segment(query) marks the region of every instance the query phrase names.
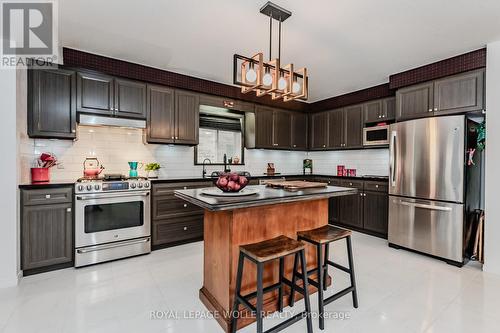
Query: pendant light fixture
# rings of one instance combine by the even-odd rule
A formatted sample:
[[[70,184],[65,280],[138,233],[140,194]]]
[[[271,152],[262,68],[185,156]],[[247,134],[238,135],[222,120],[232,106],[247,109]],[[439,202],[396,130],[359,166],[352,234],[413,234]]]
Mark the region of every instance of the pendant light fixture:
[[[262,51],[250,57],[235,54],[233,60],[233,82],[241,87],[243,93],[255,92],[257,96],[271,95],[272,99],[283,99],[284,101],[299,100],[307,100],[308,96],[308,85],[307,68],[302,68],[295,71],[292,63],[282,67],[280,62],[281,54],[281,23],[291,16],[291,12],[271,2],[267,2],[259,11],[270,18],[269,28],[269,60],[265,63]],[[272,56],[272,34],[273,20],[278,21],[278,57],[273,59]]]

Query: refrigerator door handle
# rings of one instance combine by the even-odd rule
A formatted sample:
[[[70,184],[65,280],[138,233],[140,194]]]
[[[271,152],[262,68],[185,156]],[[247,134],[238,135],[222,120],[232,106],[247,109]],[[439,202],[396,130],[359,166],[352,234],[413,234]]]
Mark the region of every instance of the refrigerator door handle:
[[[451,207],[447,207],[441,206],[431,205],[419,203],[411,202],[400,200],[399,201],[399,202],[401,205],[424,209],[440,211],[451,211],[452,209]]]
[[[390,140],[390,182],[392,187],[396,187],[396,167],[397,163],[396,152],[397,154],[396,146],[396,142],[397,132],[395,131],[391,131]]]

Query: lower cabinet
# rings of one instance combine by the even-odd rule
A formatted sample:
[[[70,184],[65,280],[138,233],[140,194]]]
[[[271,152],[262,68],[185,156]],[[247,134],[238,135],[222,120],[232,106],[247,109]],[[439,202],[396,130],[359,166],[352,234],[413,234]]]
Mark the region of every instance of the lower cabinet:
[[[48,189],[22,190],[21,219],[21,267],[24,275],[28,275],[41,272],[64,267],[69,267],[73,265],[73,233],[72,190],[71,186],[66,188]],[[33,198],[44,198],[34,200]]]
[[[381,234],[386,235],[388,231],[388,194],[384,192],[365,191],[363,194],[363,228],[369,231]]]
[[[152,241],[153,249],[160,248],[201,240],[203,237],[203,228],[204,210],[174,196],[174,190],[208,187],[213,184],[210,182],[204,182],[196,181],[194,182],[180,182],[153,184],[152,193]]]

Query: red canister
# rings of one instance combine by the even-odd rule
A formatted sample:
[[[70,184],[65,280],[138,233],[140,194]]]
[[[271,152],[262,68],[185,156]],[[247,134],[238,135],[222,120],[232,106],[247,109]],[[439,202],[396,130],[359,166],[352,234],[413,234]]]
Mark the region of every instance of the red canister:
[[[50,177],[49,168],[31,168],[31,181],[34,182],[48,182]]]
[[[337,176],[343,176],[344,174],[345,166],[343,165],[338,165],[337,168]]]

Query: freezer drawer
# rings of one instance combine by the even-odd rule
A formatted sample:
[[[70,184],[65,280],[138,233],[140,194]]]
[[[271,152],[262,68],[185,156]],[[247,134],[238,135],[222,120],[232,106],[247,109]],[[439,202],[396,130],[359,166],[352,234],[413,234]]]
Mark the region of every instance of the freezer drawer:
[[[390,243],[447,259],[458,262],[463,262],[463,214],[464,206],[460,204],[447,203],[434,201],[407,198],[394,196],[389,196],[389,222],[388,239]]]

